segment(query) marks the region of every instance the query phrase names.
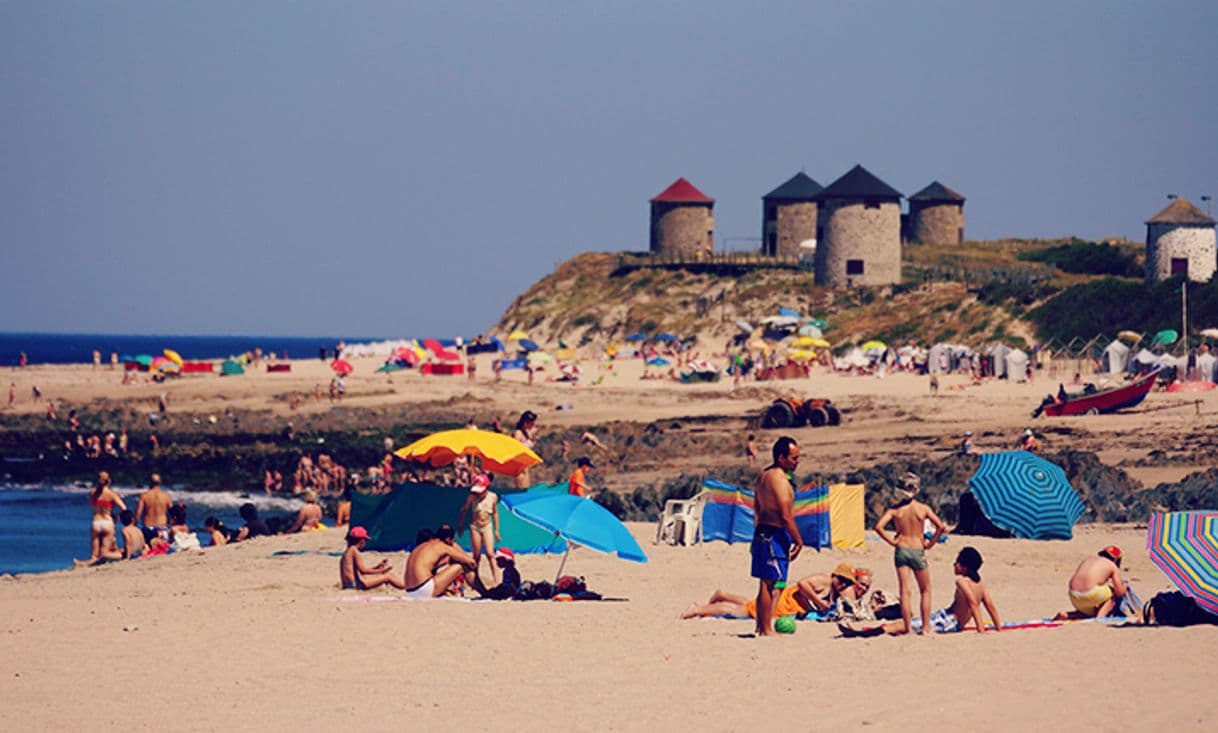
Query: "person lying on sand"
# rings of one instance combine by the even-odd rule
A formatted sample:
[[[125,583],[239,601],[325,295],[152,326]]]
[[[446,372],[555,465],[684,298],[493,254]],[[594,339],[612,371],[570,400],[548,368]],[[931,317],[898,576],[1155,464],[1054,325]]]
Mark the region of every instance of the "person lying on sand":
[[[855,570],[849,563],[842,562],[837,565],[831,574],[818,573],[807,576],[782,588],[774,607],[773,614],[775,618],[792,615],[803,617],[812,611],[826,612],[834,608],[839,598],[848,596],[854,602],[862,596],[855,589]],[[756,599],[730,593],[722,589],[716,589],[705,604],[692,603],[681,615],[681,619],[722,616],[734,616],[756,618]]]
[[[1069,597],[1075,611],[1060,612],[1055,616],[1057,620],[1092,618],[1108,616],[1115,611],[1120,612],[1126,605],[1125,600],[1132,592],[1119,574],[1123,554],[1119,546],[1111,545],[1100,550],[1096,556],[1088,557],[1076,568],[1068,584]],[[1136,602],[1127,604],[1132,614],[1140,623],[1141,614]]]
[[[978,572],[983,562],[981,555],[975,548],[965,547],[959,553],[954,564],[954,571],[957,576],[953,601],[950,607],[935,611],[929,618],[935,633],[949,633],[961,631],[972,620],[978,632],[985,631],[985,626],[981,620],[980,607],[984,605],[993,623],[994,630],[1001,631],[1001,622],[995,605],[988,589]],[[844,637],[877,636],[886,633],[893,635],[906,634],[906,620],[902,619],[883,624],[840,623],[838,627]],[[924,633],[921,619],[913,619],[912,626],[915,633]]]
[[[454,583],[464,577],[469,584],[481,592],[483,588],[474,573],[476,565],[473,557],[455,545],[455,532],[451,526],[443,525],[437,531],[435,537],[416,546],[408,557],[404,575],[404,583],[407,598],[428,599],[442,597]]]
[[[392,576],[392,568],[384,558],[374,566],[369,567],[364,564],[361,553],[369,538],[367,530],[360,525],[351,528],[346,538],[347,546],[340,560],[340,584],[343,589],[369,590],[387,584],[405,591],[406,585]]]

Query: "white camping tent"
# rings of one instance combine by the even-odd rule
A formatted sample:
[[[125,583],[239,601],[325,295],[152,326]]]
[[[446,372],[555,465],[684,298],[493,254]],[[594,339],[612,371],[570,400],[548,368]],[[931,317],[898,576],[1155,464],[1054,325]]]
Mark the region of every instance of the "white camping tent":
[[[1009,377],[1006,359],[1011,349],[1002,343],[998,343],[991,346],[987,351],[987,355],[992,357],[994,365],[994,376],[998,378]]]
[[[1008,379],[1012,381],[1023,382],[1027,381],[1026,371],[1028,363],[1028,355],[1021,350],[1015,349],[1008,352],[1005,358],[1005,363]]]
[[[1125,370],[1130,358],[1130,348],[1119,340],[1111,342],[1102,353],[1100,361],[1100,371],[1110,373],[1121,373]]]

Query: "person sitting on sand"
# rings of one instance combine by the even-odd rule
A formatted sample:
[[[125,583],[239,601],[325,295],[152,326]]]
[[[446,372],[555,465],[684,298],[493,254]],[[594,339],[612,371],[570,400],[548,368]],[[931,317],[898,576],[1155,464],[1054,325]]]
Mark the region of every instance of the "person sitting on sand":
[[[340,560],[340,583],[343,590],[351,589],[368,590],[387,584],[405,591],[406,585],[392,576],[392,568],[387,560],[383,559],[371,568],[364,564],[361,553],[369,538],[367,530],[361,526],[353,526],[346,537],[347,546]]]
[[[177,551],[202,549],[198,538],[189,528],[186,517],[186,506],[180,503],[169,508],[170,534],[172,541],[172,550]]]
[[[521,575],[515,564],[515,557],[513,551],[507,548],[501,547],[495,550],[494,557],[495,563],[501,572],[502,579],[499,584],[487,590],[481,594],[483,598],[495,600],[503,600],[513,598],[520,587],[522,583]]]
[[[204,527],[208,534],[211,541],[211,546],[222,546],[228,543],[229,539],[226,529],[223,523],[214,516],[210,516],[205,519]]]
[[[101,471],[89,498],[92,507],[91,544],[91,556],[87,561],[73,560],[77,567],[86,567],[110,560],[121,560],[124,554],[117,548],[115,526],[112,515],[112,507],[116,506],[121,510],[126,510],[126,506],[119,495],[111,488],[111,478],[107,471]]]
[[[443,525],[437,531],[435,537],[417,545],[408,557],[404,574],[405,594],[408,599],[430,599],[444,596],[455,582],[464,577],[476,588],[481,588],[474,573],[476,565],[473,557],[455,545],[455,533],[449,525]]]
[[[847,594],[855,601],[862,596],[855,594],[855,570],[849,563],[843,562],[837,565],[831,574],[818,573],[809,575],[782,588],[773,609],[773,618],[788,616],[806,617],[812,611],[827,613],[834,609],[839,598]],[[681,619],[722,616],[731,616],[756,618],[756,599],[730,593],[722,589],[716,589],[705,604],[692,603],[681,615]]]
[[[989,591],[978,572],[983,562],[981,555],[974,547],[964,547],[958,555],[952,568],[957,576],[953,602],[948,608],[937,610],[929,619],[936,633],[948,633],[962,631],[971,620],[979,633],[986,629],[981,619],[980,608],[984,606],[992,621],[994,631],[1001,631],[1001,622],[995,605]],[[877,636],[885,633],[896,635],[907,633],[908,618],[879,625],[864,625],[841,622],[838,627],[845,637],[863,636]],[[921,619],[914,619],[913,630],[917,633],[923,633]]]
[[[267,522],[259,518],[256,506],[252,503],[246,501],[239,509],[239,514],[246,524],[238,532],[235,538],[236,541],[242,541],[253,537],[273,535]]]
[[[874,527],[875,532],[887,543],[894,548],[894,562],[897,571],[904,628],[903,633],[911,631],[912,605],[912,586],[915,580],[919,589],[921,604],[922,626],[929,626],[931,610],[931,584],[925,550],[934,547],[946,530],[946,526],[930,507],[915,498],[920,491],[920,479],[916,474],[906,473],[902,478],[897,494],[900,501],[884,513]],[[936,530],[928,538],[924,533],[927,519]],[[890,536],[887,530],[888,524],[896,524],[896,536]]]
[[[305,491],[303,497],[305,504],[301,507],[293,524],[285,533],[292,533],[317,529],[321,527],[322,510],[318,503],[316,491],[310,489]]]
[[[145,540],[143,532],[135,525],[134,512],[125,509],[120,512],[120,522],[122,523],[123,555],[125,559],[133,559],[140,556],[145,549]]]
[[[1120,547],[1112,545],[1103,548],[1094,556],[1084,559],[1075,570],[1068,583],[1068,594],[1075,611],[1059,612],[1054,618],[1058,620],[1092,618],[1102,618],[1128,607],[1132,615],[1140,621],[1141,615],[1137,602],[1126,600],[1132,595],[1132,591],[1121,577],[1120,570],[1123,554]]]

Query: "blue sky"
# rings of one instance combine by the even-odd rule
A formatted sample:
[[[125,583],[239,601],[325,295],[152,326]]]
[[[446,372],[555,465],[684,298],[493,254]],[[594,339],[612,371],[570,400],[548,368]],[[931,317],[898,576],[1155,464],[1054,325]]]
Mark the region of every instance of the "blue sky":
[[[682,175],[715,199],[717,245],[745,249],[760,232],[761,196],[801,169],[825,185],[859,162],[906,195],[937,179],[965,195],[968,237],[1144,237],[1144,222],[1176,194],[1198,203],[1202,194],[1218,195],[1217,3],[986,2],[543,2],[534,3],[272,2],[91,2],[0,3],[0,330],[281,335],[360,333],[390,336],[472,334],[493,324],[515,295],[576,252],[647,249],[648,199]]]

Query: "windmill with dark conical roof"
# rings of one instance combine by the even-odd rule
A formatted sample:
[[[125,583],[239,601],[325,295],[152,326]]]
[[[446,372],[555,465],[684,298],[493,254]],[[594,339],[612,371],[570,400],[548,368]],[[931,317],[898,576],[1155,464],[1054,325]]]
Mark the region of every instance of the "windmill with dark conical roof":
[[[675,254],[689,256],[713,251],[714,225],[713,211],[714,199],[706,196],[682,176],[651,200],[650,231],[650,251],[654,254]]]
[[[882,285],[899,283],[901,276],[901,194],[861,166],[857,165],[814,197],[819,207],[815,275],[817,284],[840,288],[855,285]]]
[[[814,197],[824,189],[821,185],[801,171],[763,197],[763,253],[769,256],[799,256],[812,253],[808,248],[800,245],[809,242],[815,247],[818,207]]]
[[[909,220],[907,240],[939,245],[964,244],[964,222],[963,207],[966,200],[964,196],[934,180],[931,184],[909,197]]]
[[[1216,244],[1215,220],[1184,199],[1176,198],[1171,204],[1147,221],[1146,260],[1146,281],[1150,283],[1182,274],[1192,281],[1205,282],[1212,278],[1218,265],[1218,248]]]

